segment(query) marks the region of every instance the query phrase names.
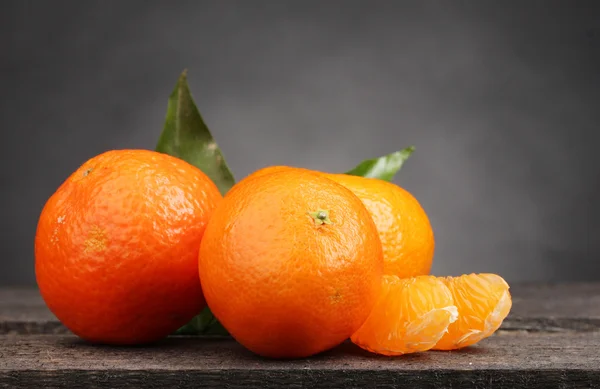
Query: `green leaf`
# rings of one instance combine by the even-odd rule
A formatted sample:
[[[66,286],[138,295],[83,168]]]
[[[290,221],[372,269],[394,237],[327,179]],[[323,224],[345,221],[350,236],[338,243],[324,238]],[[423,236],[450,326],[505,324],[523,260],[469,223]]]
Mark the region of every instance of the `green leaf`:
[[[361,163],[351,170],[344,174],[372,178],[376,178],[388,181],[392,181],[395,175],[401,168],[405,162],[416,149],[413,145],[402,150],[377,158],[366,160]]]
[[[187,81],[187,73],[185,69],[180,76],[174,89],[169,98],[167,113],[163,130],[156,147],[156,151],[177,157],[199,168],[213,180],[223,195],[232,187],[235,182],[234,178],[226,163],[221,151],[209,130],[193,100]],[[226,331],[207,307],[205,310],[176,332],[176,334],[197,335],[201,334],[226,335]]]
[[[175,332],[176,335],[219,335],[223,336],[228,334],[224,327],[223,328],[211,312],[209,308],[205,308],[200,314],[195,317],[188,323]]]
[[[235,182],[234,178],[226,163],[221,151],[210,132],[194,102],[187,81],[187,71],[184,69],[175,87],[169,98],[167,113],[163,131],[157,144],[156,151],[168,154],[182,159],[199,168],[213,180],[223,195],[232,187]]]

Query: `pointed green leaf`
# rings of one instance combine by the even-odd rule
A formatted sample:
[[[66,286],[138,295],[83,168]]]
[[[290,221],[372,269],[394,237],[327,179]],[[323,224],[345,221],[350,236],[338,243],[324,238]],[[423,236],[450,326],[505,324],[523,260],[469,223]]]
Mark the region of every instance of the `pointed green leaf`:
[[[205,308],[200,314],[195,317],[188,323],[174,333],[178,335],[228,335],[228,333],[217,320],[211,312],[209,308]]]
[[[163,130],[156,147],[156,151],[177,157],[197,167],[210,177],[220,190],[221,194],[225,194],[233,185],[235,181],[216,142],[212,136],[193,100],[187,81],[187,73],[185,69],[180,76],[174,90],[169,97],[167,113]],[[206,309],[175,333],[180,334],[203,334],[226,335],[227,332],[212,314],[210,309]]]
[[[223,195],[234,185],[234,178],[226,163],[221,151],[211,134],[193,100],[187,81],[187,72],[184,70],[179,78],[178,82],[169,99],[167,113],[163,131],[159,139],[156,150],[182,159],[199,168],[213,180]]]
[[[345,174],[372,178],[376,178],[388,181],[392,181],[395,175],[401,168],[405,162],[416,149],[413,145],[402,150],[377,158],[366,160],[361,163]]]

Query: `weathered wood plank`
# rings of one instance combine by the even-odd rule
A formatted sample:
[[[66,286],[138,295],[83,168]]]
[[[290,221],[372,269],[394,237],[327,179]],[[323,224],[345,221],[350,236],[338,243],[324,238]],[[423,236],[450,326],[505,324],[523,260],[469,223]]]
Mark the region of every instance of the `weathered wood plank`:
[[[515,330],[561,332],[568,331],[600,331],[600,282],[594,283],[545,283],[517,284],[510,288],[513,299],[513,307],[509,316],[503,324],[502,330]]]
[[[533,370],[520,372],[493,370],[459,371],[461,372],[428,370],[419,372],[383,372],[371,370],[350,372],[342,370],[328,371],[317,368],[311,370],[271,371],[247,370],[174,372],[170,371],[121,371],[107,372],[81,371],[77,370],[65,372],[34,371],[27,374],[15,373],[0,377],[0,387],[13,388],[67,388],[71,389],[106,388],[116,389],[123,388],[226,388],[231,389],[264,388],[268,389],[307,388],[371,388],[418,389],[461,388],[500,389],[553,389],[598,388],[600,376],[597,371],[555,370]]]
[[[440,387],[533,388],[600,387],[600,333],[524,333],[513,331],[494,336],[471,348],[453,352],[429,352],[394,358],[378,357],[363,351],[349,343],[315,357],[290,361],[276,361],[257,357],[228,338],[173,337],[152,346],[119,348],[89,345],[73,336],[31,335],[27,336],[9,335],[0,336],[0,387],[31,386],[40,387],[168,387],[195,387],[200,386],[239,388],[252,386],[269,387],[359,387],[436,388]]]
[[[600,282],[598,283],[519,284],[510,287],[513,298],[513,307],[511,313],[503,325],[503,330],[547,331],[553,332],[574,331],[600,331]],[[16,333],[27,334],[64,334],[69,333],[56,319],[46,307],[37,290],[32,288],[14,289],[0,289],[0,334]]]
[[[568,318],[600,318],[600,282],[591,282],[583,283],[539,283],[517,284],[511,286],[510,291],[513,298],[513,311],[516,315],[526,317],[545,317]]]
[[[0,334],[8,334],[12,333],[27,334],[64,334],[69,332],[56,318],[48,309],[45,304],[36,288],[0,288]]]

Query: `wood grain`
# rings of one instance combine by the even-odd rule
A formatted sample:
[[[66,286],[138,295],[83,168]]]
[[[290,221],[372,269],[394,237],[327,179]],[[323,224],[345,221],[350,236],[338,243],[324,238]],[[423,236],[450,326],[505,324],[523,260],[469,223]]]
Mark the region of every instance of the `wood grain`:
[[[540,284],[518,285],[512,287],[513,309],[500,330],[492,337],[464,350],[449,352],[429,352],[394,358],[382,357],[367,353],[348,342],[335,349],[311,358],[291,361],[276,361],[257,357],[229,338],[171,337],[151,346],[141,347],[111,347],[90,345],[71,335],[48,310],[35,289],[0,289],[0,387],[112,388],[135,387],[222,387],[233,388],[262,387],[267,388],[332,387],[431,388],[600,388],[600,283],[577,284]]]
[[[56,318],[48,309],[42,299],[37,289],[33,288],[2,288],[0,291],[0,334],[64,334],[69,332]]]
[[[349,343],[315,357],[290,361],[277,361],[257,357],[229,338],[172,337],[152,346],[119,348],[90,345],[72,336],[40,335],[0,335],[0,387],[26,386],[75,387],[123,387],[127,386],[170,387],[196,387],[201,383],[207,386],[235,388],[252,386],[271,387],[374,387],[419,388],[456,387],[507,388],[600,387],[600,332],[567,334],[510,332],[494,336],[469,349],[452,352],[429,352],[394,358],[374,356]]]

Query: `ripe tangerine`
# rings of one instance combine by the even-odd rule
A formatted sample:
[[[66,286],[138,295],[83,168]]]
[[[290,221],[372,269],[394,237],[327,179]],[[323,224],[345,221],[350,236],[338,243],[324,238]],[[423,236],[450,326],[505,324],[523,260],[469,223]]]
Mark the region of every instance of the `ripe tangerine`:
[[[112,150],[92,158],[79,167],[46,202],[39,219],[35,240],[35,266],[37,282],[42,296],[49,308],[65,326],[77,335],[91,342],[113,344],[137,344],[155,341],[168,335],[186,323],[202,310],[205,304],[197,271],[198,250],[208,220],[222,197],[214,183],[200,170],[184,161],[161,153],[144,150]]]
[[[290,169],[245,178],[233,187],[215,211],[206,229],[200,250],[199,269],[202,286],[207,302],[213,313],[234,338],[247,348],[261,356],[283,358],[305,357],[330,349],[347,339],[362,325],[377,300],[381,286],[383,263],[381,243],[372,219],[363,204],[351,191],[319,174],[303,170]]]

